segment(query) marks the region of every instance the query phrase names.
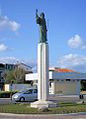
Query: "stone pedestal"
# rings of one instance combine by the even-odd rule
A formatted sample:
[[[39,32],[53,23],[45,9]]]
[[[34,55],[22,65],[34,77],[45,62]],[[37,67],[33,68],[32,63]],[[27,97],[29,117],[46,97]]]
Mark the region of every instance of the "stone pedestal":
[[[31,103],[31,107],[39,108],[40,107],[56,107],[56,104],[50,101],[48,101],[49,87],[48,88],[49,84],[48,86],[49,78],[49,56],[48,43],[39,43],[38,46],[38,101],[37,101],[33,103]]]
[[[38,108],[53,108],[57,106],[57,104],[51,101],[46,101],[41,100],[31,103],[31,107]]]

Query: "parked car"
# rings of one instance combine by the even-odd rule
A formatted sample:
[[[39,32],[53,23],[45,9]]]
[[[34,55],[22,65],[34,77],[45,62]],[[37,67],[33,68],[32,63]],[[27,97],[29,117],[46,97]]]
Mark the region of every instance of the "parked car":
[[[20,92],[14,94],[13,96],[12,94],[12,101],[17,101],[15,102],[20,101],[22,102],[27,101],[33,101],[37,100],[38,96],[38,90],[35,88],[30,88],[22,91],[18,91]]]

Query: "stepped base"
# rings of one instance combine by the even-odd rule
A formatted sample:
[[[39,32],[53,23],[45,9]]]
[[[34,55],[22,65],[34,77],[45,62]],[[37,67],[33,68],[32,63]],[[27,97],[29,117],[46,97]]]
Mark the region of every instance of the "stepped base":
[[[43,107],[48,108],[53,108],[57,106],[57,104],[51,101],[38,101],[31,103],[31,105],[29,106],[36,108],[45,108]]]

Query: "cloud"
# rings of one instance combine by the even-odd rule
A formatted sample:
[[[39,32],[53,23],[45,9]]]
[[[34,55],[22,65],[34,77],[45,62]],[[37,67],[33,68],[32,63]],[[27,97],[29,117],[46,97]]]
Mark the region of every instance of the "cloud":
[[[14,57],[1,57],[0,59],[0,63],[4,63],[5,64],[6,63],[11,64],[15,64],[19,62],[20,62],[20,60]]]
[[[20,24],[15,21],[8,20],[10,19],[6,16],[0,16],[0,30],[4,29],[8,29],[14,32],[18,30],[20,28]]]
[[[86,74],[86,56],[82,56],[75,54],[67,54],[69,55],[65,55],[59,59],[58,64],[59,67],[63,67],[64,69],[64,67],[72,69],[76,69],[74,70],[81,72],[85,72]]]
[[[4,44],[0,44],[0,51],[4,51],[8,50],[8,47],[5,45]]]
[[[71,48],[75,48],[86,49],[86,44],[82,39],[80,36],[80,35],[77,34],[68,40],[68,44]]]

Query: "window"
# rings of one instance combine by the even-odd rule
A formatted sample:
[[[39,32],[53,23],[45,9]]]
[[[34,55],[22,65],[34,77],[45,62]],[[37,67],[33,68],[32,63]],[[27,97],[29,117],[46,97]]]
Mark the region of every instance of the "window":
[[[75,82],[75,80],[72,81]]]
[[[34,93],[37,93],[38,92],[37,89],[34,89]]]
[[[66,81],[70,81],[70,79],[66,79]]]
[[[31,89],[27,91],[23,94],[32,94],[33,90]]]
[[[51,82],[49,82],[49,86],[51,89]]]

